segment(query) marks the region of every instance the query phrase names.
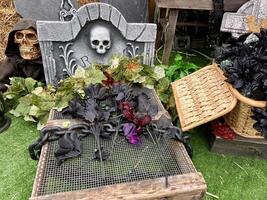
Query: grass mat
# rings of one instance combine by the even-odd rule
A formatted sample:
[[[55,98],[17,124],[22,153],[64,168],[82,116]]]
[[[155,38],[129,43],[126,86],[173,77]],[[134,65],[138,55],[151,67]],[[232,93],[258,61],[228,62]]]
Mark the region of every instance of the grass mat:
[[[0,200],[22,200],[26,199],[30,196],[36,171],[37,163],[30,158],[28,152],[28,145],[34,141],[37,137],[38,133],[36,129],[36,125],[26,122],[21,118],[12,118],[12,123],[10,128],[5,132],[0,134]]]
[[[243,157],[232,156],[220,154],[213,153],[209,151],[209,145],[204,133],[200,131],[196,131],[191,134],[192,138],[191,143],[193,147],[194,153],[193,162],[198,171],[202,173],[208,186],[208,192],[217,196],[223,200],[267,200],[267,192],[266,188],[267,180],[267,160],[263,160]],[[205,199],[209,200],[216,199],[216,198],[206,195]]]
[[[209,152],[208,144],[204,134],[199,131],[195,131],[192,135],[192,145],[194,149],[194,156],[193,161],[197,169],[202,172],[208,185],[208,192],[213,194],[224,200],[235,200],[239,199],[246,200],[263,200],[267,199],[267,192],[266,188],[267,178],[267,161],[240,157],[221,155]],[[36,161],[32,161],[29,156],[27,146],[38,137],[38,133],[36,130],[35,125],[27,122],[20,118],[12,118],[12,125],[8,130],[0,135],[0,200],[22,200],[27,199],[30,197],[37,165]],[[206,200],[215,199],[217,198],[206,195]],[[243,169],[237,166],[240,165]]]

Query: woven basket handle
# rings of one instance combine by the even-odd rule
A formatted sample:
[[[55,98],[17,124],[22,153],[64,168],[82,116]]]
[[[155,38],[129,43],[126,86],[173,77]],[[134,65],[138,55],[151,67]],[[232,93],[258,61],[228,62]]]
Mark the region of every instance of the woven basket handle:
[[[232,87],[233,86],[229,84],[229,87],[232,92],[236,98],[240,101],[249,105],[253,107],[261,108],[265,108],[266,106],[266,101],[257,101],[246,97],[239,93],[236,89]]]

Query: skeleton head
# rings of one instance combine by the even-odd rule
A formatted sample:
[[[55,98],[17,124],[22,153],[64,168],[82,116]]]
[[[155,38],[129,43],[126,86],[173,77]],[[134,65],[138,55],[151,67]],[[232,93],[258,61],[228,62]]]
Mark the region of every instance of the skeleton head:
[[[104,54],[110,49],[111,45],[111,41],[110,32],[107,28],[100,26],[96,26],[92,28],[90,38],[90,43],[92,48],[95,49],[98,54]]]
[[[15,33],[15,43],[19,45],[20,54],[23,59],[28,60],[34,60],[40,57],[41,56],[40,51],[37,35],[36,31],[33,29],[31,28],[29,29],[18,31]]]

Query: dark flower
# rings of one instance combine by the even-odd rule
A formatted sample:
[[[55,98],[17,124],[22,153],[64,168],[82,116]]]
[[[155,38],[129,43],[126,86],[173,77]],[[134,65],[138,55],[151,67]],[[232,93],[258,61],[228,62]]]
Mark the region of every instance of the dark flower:
[[[93,98],[99,100],[104,100],[107,96],[108,92],[107,94],[107,88],[104,87],[99,84],[94,84],[96,85],[91,85],[85,89],[85,93],[88,99]]]
[[[245,96],[257,100],[267,100],[267,89],[266,85],[267,67],[267,43],[266,45],[267,38],[266,34],[267,30],[262,30],[261,33],[256,36],[260,40],[256,41],[249,42],[249,35],[244,35],[230,44],[220,49],[219,53],[217,55],[216,62],[221,64],[219,65],[225,73],[228,82],[232,84],[237,90]]]
[[[123,126],[123,131],[126,138],[130,144],[134,144],[135,145],[140,144],[140,142],[141,142],[139,137],[137,133],[137,130],[135,124],[131,123],[125,123]]]

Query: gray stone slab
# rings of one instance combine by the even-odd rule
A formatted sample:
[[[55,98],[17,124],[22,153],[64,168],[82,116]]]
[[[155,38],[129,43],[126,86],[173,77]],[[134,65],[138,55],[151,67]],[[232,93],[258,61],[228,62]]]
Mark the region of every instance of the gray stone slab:
[[[87,21],[90,21],[90,17],[87,10],[87,7],[82,7],[79,12],[76,16],[78,17],[82,27],[85,25]]]
[[[99,9],[100,11],[100,6],[97,4],[92,4],[91,6],[87,7],[88,12],[91,20],[94,20],[99,19],[100,14]]]
[[[100,18],[104,19],[102,20],[110,21],[111,12],[111,8],[110,5],[106,4],[101,4],[100,7],[100,11],[99,9],[100,14]]]
[[[107,3],[113,6],[119,10],[124,16],[127,21],[127,22],[134,23],[143,23],[148,22],[148,1],[146,0],[100,0],[100,2]]]
[[[225,13],[222,21],[221,30],[223,32],[228,32],[233,33],[234,38],[235,37],[239,37],[241,33],[242,34],[247,33],[249,32],[249,28],[247,22],[247,17],[250,16],[255,16],[257,20],[258,23],[260,20],[267,19],[267,0],[251,0],[243,5],[237,12],[238,13]]]
[[[143,63],[150,65],[152,65],[154,60],[154,56],[156,33],[157,32],[155,24],[134,23],[128,23],[119,11],[111,5],[100,3],[91,3],[80,8],[72,20],[66,22],[44,21],[38,21],[37,23],[38,35],[43,59],[46,78],[46,83],[55,83],[66,75],[70,76],[74,74],[78,66],[86,67],[93,63],[107,64],[110,59],[113,55],[122,54],[131,57],[138,55],[143,55]]]
[[[67,12],[71,12],[73,8],[75,11],[78,7],[78,5],[77,0],[14,0],[15,7],[17,11],[22,17],[23,18],[36,20],[40,20],[59,21],[60,19],[60,12],[66,11]]]

